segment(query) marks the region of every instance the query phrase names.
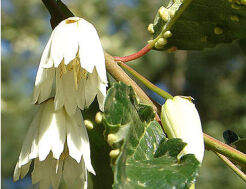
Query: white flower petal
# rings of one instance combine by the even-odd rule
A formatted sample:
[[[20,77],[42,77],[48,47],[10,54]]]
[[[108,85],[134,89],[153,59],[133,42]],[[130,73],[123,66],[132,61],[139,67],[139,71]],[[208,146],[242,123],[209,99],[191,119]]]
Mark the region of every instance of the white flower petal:
[[[40,189],[49,189],[50,183],[50,181],[48,180],[41,180],[39,186]]]
[[[80,162],[82,163],[78,163],[73,159],[69,156],[65,161],[64,166],[64,170],[63,175],[65,183],[72,188],[75,188],[75,184],[78,188],[87,188],[87,171],[86,169],[83,161]],[[75,183],[77,182],[78,184],[76,185]]]
[[[40,188],[48,188],[52,183],[53,188],[58,188],[62,173],[62,165],[59,165],[57,173],[56,171],[57,159],[56,161],[53,157],[52,159],[52,154],[50,153],[47,158],[43,161],[39,161],[38,159],[35,159],[34,164],[34,169],[32,173],[32,183],[35,184],[39,182],[40,182]]]
[[[42,161],[46,158],[50,151],[52,150],[54,157],[54,158],[59,159],[59,157],[63,150],[65,139],[65,134],[66,130],[65,129],[65,125],[64,110],[59,110],[55,112],[54,109],[54,105],[53,100],[49,100],[51,101],[46,102],[39,129],[39,144],[38,142],[39,150],[39,160]]]
[[[41,168],[41,164],[40,166],[41,162],[37,159],[35,159],[34,162],[34,168],[32,174],[32,184],[34,184],[38,183],[41,179],[42,177],[42,173],[43,175]]]
[[[80,129],[82,128],[78,126],[80,126],[83,122],[82,122],[83,120],[80,112],[78,109],[74,116],[75,117],[77,118],[73,119],[68,115],[66,117],[67,135],[67,143],[69,151],[69,155],[73,158],[79,163],[84,150],[81,142],[81,138],[83,137]]]
[[[83,157],[87,170],[93,174],[96,175],[96,174],[93,167],[91,163],[90,153],[90,149],[89,140],[87,137],[87,140],[84,136],[82,139],[83,147]],[[85,129],[82,129],[82,133],[86,134],[87,136],[88,138],[88,136],[87,133],[85,133],[86,130],[84,126],[83,128]]]
[[[96,94],[97,96],[98,76],[95,70],[94,68],[94,70],[90,75],[89,73],[88,78],[86,82],[85,91],[85,106],[88,107],[89,107],[91,103],[92,103],[95,98]]]
[[[29,159],[33,159],[37,157],[38,157],[38,143],[39,137],[38,132],[35,132],[34,139],[32,142],[32,145],[31,150],[29,155]],[[38,128],[35,129],[38,131]]]
[[[41,67],[44,68],[49,68],[53,67],[53,62],[51,58],[50,60],[50,46],[51,48],[52,39],[54,35],[54,33],[52,33],[48,41],[47,45],[46,45],[41,57],[40,64]]]
[[[103,83],[104,82],[99,81],[98,89],[101,93],[102,95],[106,97],[106,90],[107,84]]]
[[[78,51],[78,40],[77,40],[79,36],[78,36],[79,34],[77,28],[78,27],[77,24],[66,24],[65,27],[66,30],[63,37],[63,43],[67,45],[64,46],[64,60],[65,64],[67,64],[75,58]]]
[[[105,99],[106,95],[105,97],[101,92],[98,92],[97,97],[98,102],[99,106],[99,108],[103,113],[104,109],[104,103]]]
[[[53,188],[53,189],[57,189],[59,188],[60,180],[62,176],[63,166],[63,161],[59,160],[56,160],[57,162],[54,161],[54,158],[52,161],[52,171],[50,171],[51,175],[50,174],[51,181]]]
[[[106,89],[107,85],[101,82],[99,82],[98,90],[97,94],[97,98],[99,106],[99,108],[103,113],[104,109],[104,101],[106,97]]]
[[[78,24],[78,32],[81,34],[79,39],[79,54],[81,67],[85,69],[91,74],[96,63],[95,60],[97,59],[94,53],[95,53],[93,45],[97,46],[99,44],[95,44],[91,43],[91,39],[95,37],[98,37],[96,32],[96,36],[95,34],[94,27],[89,23],[83,19],[81,19]],[[101,45],[100,43],[99,45]]]
[[[78,106],[81,110],[84,110],[85,102],[85,90],[86,80],[82,79],[79,81],[79,83],[78,90],[76,96],[76,102]]]
[[[75,20],[72,18],[68,18],[68,19],[63,21],[55,28],[51,46],[51,56],[54,60],[55,67],[58,67],[64,57],[65,64],[67,64],[72,60],[74,59],[77,53],[78,49],[78,42],[77,37],[78,39],[77,25],[77,21],[69,23],[69,20]]]
[[[78,92],[75,87],[73,71],[69,71],[68,72],[62,75],[62,77],[59,76],[57,72],[56,76],[56,80],[57,88],[56,86],[55,105],[55,109],[57,110],[61,108],[64,104],[66,111],[70,114],[68,115],[72,115],[75,113],[77,106],[77,98]]]
[[[63,42],[63,36],[64,38],[63,31],[65,32],[65,28],[61,26],[64,26],[59,24],[53,31],[54,34],[52,39],[50,51],[50,56],[53,60],[55,68],[56,66],[57,68],[63,59],[63,47],[65,46]]]
[[[21,171],[20,174],[22,180],[24,177],[25,177],[29,170],[31,163],[31,161],[29,162],[23,166],[21,167]]]
[[[80,137],[82,145],[83,157],[85,164],[86,167],[88,171],[95,175],[96,175],[96,174],[92,166],[91,162],[90,153],[91,155],[90,148],[89,139],[86,128],[84,124],[84,122],[83,118],[81,114],[75,114],[75,118],[80,125],[77,125],[81,127],[79,127],[80,133]]]
[[[84,125],[83,126],[84,121],[82,116],[80,112],[78,111],[77,111],[74,116],[74,119],[71,119],[68,115],[67,118],[67,142],[69,151],[69,155],[77,161],[78,163],[84,160],[81,160],[82,154],[84,159],[87,170],[94,174],[95,174],[95,172],[91,164],[90,153],[89,139],[88,136],[87,131]]]
[[[93,25],[83,19],[81,19],[78,24],[79,24],[78,28],[78,32],[82,35],[78,38],[79,42],[79,52],[81,67],[87,70],[88,72],[92,73],[94,66],[98,65],[103,67],[104,64],[104,71],[105,69],[105,62],[104,53],[102,48],[101,43],[96,30]],[[105,74],[106,76],[106,72],[105,70]]]
[[[37,113],[37,114],[34,118],[28,131],[23,144],[22,147],[21,152],[19,158],[19,163],[18,161],[19,167],[20,167],[26,164],[32,159],[37,157],[37,153],[36,152],[34,156],[33,154],[31,158],[29,153],[34,151],[34,149],[36,138],[38,134],[38,130],[39,124],[42,118],[41,116],[43,111],[43,106],[41,106],[41,107]],[[35,151],[37,150],[36,148]]]
[[[58,72],[60,71],[56,68],[56,91],[55,98],[54,102],[55,110],[57,110],[61,109],[64,104],[64,103],[65,99],[64,101],[63,88],[63,83],[61,77],[60,77]]]
[[[40,103],[44,101],[49,98],[49,96],[51,92],[54,78],[55,74],[55,72],[54,68],[48,68],[50,69],[44,68],[42,68],[40,64],[37,74],[34,88],[33,97],[33,103],[37,103],[36,102]]]
[[[15,167],[13,178],[14,182],[18,181],[20,176],[21,170],[21,169],[18,162],[17,163]]]

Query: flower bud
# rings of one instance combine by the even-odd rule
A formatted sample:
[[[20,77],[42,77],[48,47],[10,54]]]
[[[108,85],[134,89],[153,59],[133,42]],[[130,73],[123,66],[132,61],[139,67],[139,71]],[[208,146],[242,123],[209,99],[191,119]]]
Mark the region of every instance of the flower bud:
[[[85,125],[88,130],[92,130],[94,126],[93,127],[93,123],[89,120],[84,120],[84,123]]]
[[[167,30],[169,31],[166,31],[163,35],[164,38],[170,38],[172,35],[171,31]]]
[[[103,116],[102,112],[97,112],[95,116],[95,121],[97,124],[101,124],[102,122]]]
[[[148,31],[152,34],[154,34],[154,27],[152,23],[148,25]]]
[[[111,133],[111,134],[108,135],[107,140],[108,144],[112,146],[116,141],[117,143],[118,138],[117,135]]]
[[[111,150],[109,154],[110,157],[114,159],[115,158],[120,154],[120,150],[118,149],[114,149],[116,150]]]
[[[204,143],[202,129],[199,115],[197,111],[195,106],[189,99],[177,96],[172,99],[168,99],[162,107],[161,119],[164,129],[168,136],[168,138],[180,138],[187,144],[183,150],[182,150],[178,156],[179,158],[184,155],[189,153],[194,154],[197,159],[198,159],[201,163],[204,155]]]
[[[166,9],[166,8],[162,6],[163,7],[160,7],[158,11],[160,16],[161,17],[163,21],[167,22],[169,19],[170,18],[168,9]]]

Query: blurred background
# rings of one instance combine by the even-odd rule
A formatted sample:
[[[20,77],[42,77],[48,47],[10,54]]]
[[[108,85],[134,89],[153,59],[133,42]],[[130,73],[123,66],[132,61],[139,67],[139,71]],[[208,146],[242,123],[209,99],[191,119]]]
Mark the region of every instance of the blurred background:
[[[156,52],[152,51],[142,58],[128,63],[136,70],[158,86],[167,90],[174,95],[183,95],[192,96],[201,116],[204,132],[218,139],[223,141],[223,131],[229,129],[234,131],[241,137],[246,137],[246,66],[245,62],[246,58],[237,42],[230,44],[223,44],[211,49],[207,49],[203,51],[179,51],[169,54],[165,52]],[[36,74],[42,52],[51,32],[49,21],[50,17],[41,0],[2,0],[2,41],[1,45],[2,61],[1,65],[2,85],[1,105],[2,117],[2,152],[1,160],[2,170],[2,189],[20,189],[32,188],[30,177],[16,183],[12,182],[13,171],[18,158],[25,135],[37,107],[31,104],[32,92]],[[142,48],[151,37],[147,30],[148,23],[152,23],[161,0],[88,0],[78,0],[64,1],[75,15],[82,17],[94,24],[101,38],[104,49],[112,55],[122,56],[131,54]],[[245,188],[245,183],[227,167],[212,152],[206,151],[204,160],[196,186],[197,189],[229,189],[233,188],[240,189]],[[165,102],[161,98],[145,89],[149,94],[160,103]]]

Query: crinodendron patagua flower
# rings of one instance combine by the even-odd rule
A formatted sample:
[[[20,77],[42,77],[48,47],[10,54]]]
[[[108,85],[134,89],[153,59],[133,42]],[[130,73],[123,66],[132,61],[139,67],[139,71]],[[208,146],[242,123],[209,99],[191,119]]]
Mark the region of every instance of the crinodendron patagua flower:
[[[82,110],[90,105],[96,96],[97,96],[99,107],[103,112],[103,105],[106,94],[107,79],[106,74],[104,52],[96,30],[92,24],[81,18],[76,17],[72,17],[63,21],[54,29],[42,55],[35,83],[33,99],[33,103],[40,103],[49,98],[52,88],[54,77],[56,77],[56,79],[55,110],[60,109],[63,105],[70,115],[75,113],[77,106]]]
[[[32,160],[34,160],[34,169],[32,173],[32,183],[35,184],[39,182],[41,189],[48,189],[51,183],[54,189],[59,187],[60,180],[62,175],[66,184],[72,189],[75,183],[80,188],[87,188],[87,170],[92,173],[95,174],[94,170],[91,164],[89,140],[85,126],[83,124],[83,119],[80,111],[77,107],[75,114],[71,116],[67,114],[64,108],[55,111],[54,106],[54,99],[49,99],[41,104],[41,106],[29,129],[20,153],[19,160],[16,165],[14,173],[14,181],[19,180],[19,177],[23,178],[28,173]]]

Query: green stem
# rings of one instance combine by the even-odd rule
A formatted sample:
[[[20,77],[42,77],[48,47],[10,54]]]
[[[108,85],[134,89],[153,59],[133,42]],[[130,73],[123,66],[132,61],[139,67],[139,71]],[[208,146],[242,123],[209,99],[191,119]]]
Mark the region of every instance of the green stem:
[[[246,181],[246,175],[235,165],[227,158],[223,155],[222,155],[217,152],[214,153],[220,158],[220,159],[226,163],[226,165],[230,167],[245,183]]]
[[[173,99],[173,96],[171,95],[167,92],[159,88],[152,83],[130,67],[125,64],[121,62],[117,63],[123,68],[124,68],[128,71],[135,77],[139,80],[147,87],[151,90],[155,92],[161,96],[166,99]]]
[[[246,165],[246,154],[243,153],[235,149],[228,145],[223,143],[208,135],[204,133],[204,141],[207,149],[212,151],[217,152],[223,155],[236,162],[240,165],[245,167]]]

